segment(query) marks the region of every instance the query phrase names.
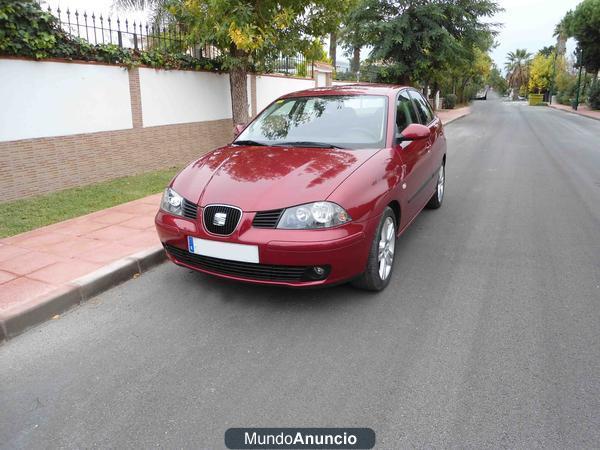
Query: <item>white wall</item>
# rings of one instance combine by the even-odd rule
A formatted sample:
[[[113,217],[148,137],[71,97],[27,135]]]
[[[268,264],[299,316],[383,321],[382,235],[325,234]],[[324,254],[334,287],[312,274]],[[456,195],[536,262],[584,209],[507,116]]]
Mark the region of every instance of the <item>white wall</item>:
[[[127,70],[120,67],[100,65],[28,61],[22,60],[0,59],[0,141],[65,135],[132,128],[132,122],[128,75]]]
[[[327,77],[326,73],[321,72],[317,72],[316,75],[316,82],[318,87],[325,87],[327,84]]]
[[[262,75],[256,77],[257,103],[257,114],[275,99],[285,94],[296,91],[305,89],[314,88],[315,84],[314,80]]]
[[[195,122],[225,119],[232,117],[229,78],[228,74],[174,70],[170,71],[145,68],[139,68],[143,126],[153,126]]]

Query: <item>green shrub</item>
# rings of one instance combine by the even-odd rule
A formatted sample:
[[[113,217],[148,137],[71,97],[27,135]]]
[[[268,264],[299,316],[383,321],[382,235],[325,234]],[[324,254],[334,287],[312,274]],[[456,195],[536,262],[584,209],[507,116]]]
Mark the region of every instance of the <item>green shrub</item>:
[[[596,110],[600,109],[600,81],[596,80],[591,86],[589,91],[588,100],[589,107]]]
[[[54,50],[58,41],[64,39],[64,33],[60,30],[57,19],[50,14],[43,11],[37,3],[32,0],[26,1],[14,1],[0,0],[0,53],[11,55],[27,56],[37,59],[50,57],[54,56]]]
[[[563,92],[559,92],[557,95],[557,102],[560,104],[567,105],[571,105],[571,95],[570,97],[569,93]]]
[[[144,51],[122,48],[113,44],[103,44],[93,45],[85,40],[70,36],[61,29],[57,19],[52,15],[42,10],[35,0],[0,0],[0,55],[21,56],[37,59],[56,58],[62,58],[72,60],[94,61],[106,63],[133,66],[141,64],[156,68],[170,69],[217,70],[221,67],[220,61],[215,61],[202,58],[196,58],[183,52],[155,49]]]
[[[447,109],[454,109],[456,105],[457,101],[457,96],[454,94],[447,94],[444,98],[444,107]]]
[[[301,62],[296,65],[296,75],[300,77],[306,77],[307,75],[307,67],[306,62]]]

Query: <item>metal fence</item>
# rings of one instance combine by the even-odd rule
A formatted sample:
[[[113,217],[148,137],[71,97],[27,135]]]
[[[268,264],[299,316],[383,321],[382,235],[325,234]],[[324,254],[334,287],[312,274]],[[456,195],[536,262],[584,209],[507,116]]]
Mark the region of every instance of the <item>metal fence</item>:
[[[300,54],[289,56],[281,54],[273,54],[266,58],[265,62],[259,68],[266,73],[277,73],[291,76],[306,77],[313,78],[314,74],[314,61],[308,60],[304,55]]]
[[[82,39],[93,45],[104,44],[112,44],[120,47],[143,51],[155,49],[176,53],[185,53],[197,58],[205,58],[211,60],[218,60],[221,55],[220,50],[213,45],[196,43],[191,40],[180,24],[174,23],[143,23],[139,21],[122,20],[118,17],[105,17],[101,14],[90,13],[67,9],[63,10],[59,7],[53,10],[48,5],[47,12],[55,16],[63,30],[74,37]],[[257,65],[257,69],[266,73],[278,73],[290,76],[314,77],[314,61],[309,61],[301,54],[290,56],[279,54],[273,54]]]
[[[47,12],[55,16],[63,30],[72,36],[82,39],[93,45],[104,44],[110,44],[117,45],[122,48],[127,48],[141,51],[155,49],[163,50],[169,52],[186,53],[198,58],[218,59],[220,52],[215,46],[195,44],[188,39],[185,32],[178,23],[143,23],[139,21],[131,21],[126,18],[122,20],[118,17],[105,17],[101,14],[97,15],[93,12],[89,14],[85,11],[81,13],[77,10],[63,10],[59,7],[54,11],[48,5]]]

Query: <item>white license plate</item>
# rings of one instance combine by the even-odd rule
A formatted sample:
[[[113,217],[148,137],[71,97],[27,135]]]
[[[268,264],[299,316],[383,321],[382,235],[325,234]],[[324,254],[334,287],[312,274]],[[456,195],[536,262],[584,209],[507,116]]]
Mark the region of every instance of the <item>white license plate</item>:
[[[258,246],[223,242],[202,239],[190,236],[188,236],[188,249],[190,253],[227,260],[255,263],[259,263],[259,255]]]

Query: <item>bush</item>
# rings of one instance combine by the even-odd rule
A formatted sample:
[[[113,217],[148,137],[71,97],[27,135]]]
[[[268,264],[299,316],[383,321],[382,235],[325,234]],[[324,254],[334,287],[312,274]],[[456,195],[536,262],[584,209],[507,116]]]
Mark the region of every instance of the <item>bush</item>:
[[[559,92],[556,99],[559,104],[566,105],[571,105],[571,95],[570,97],[569,93],[563,92]]]
[[[588,103],[591,109],[596,109],[596,110],[600,109],[600,81],[596,80],[592,85],[589,90]]]
[[[444,101],[444,107],[447,109],[454,109],[456,105],[457,100],[457,96],[454,94],[449,94],[445,96]]]
[[[152,49],[145,51],[122,48],[113,44],[103,44],[93,45],[82,39],[70,36],[61,29],[57,19],[52,15],[43,11],[39,5],[33,0],[15,0],[8,2],[4,0],[0,0],[0,55],[21,56],[37,59],[60,58],[75,60],[93,61],[131,66],[142,64],[157,68],[169,69],[218,70],[222,64],[203,58],[196,58],[188,54],[181,52]]]
[[[296,75],[300,77],[306,77],[307,75],[307,67],[306,62],[301,62],[296,65]]]

